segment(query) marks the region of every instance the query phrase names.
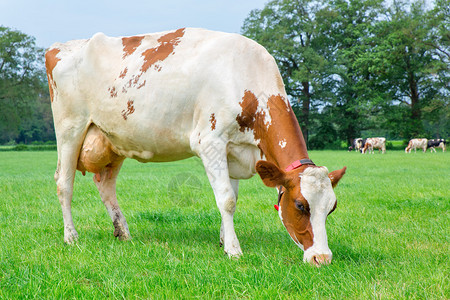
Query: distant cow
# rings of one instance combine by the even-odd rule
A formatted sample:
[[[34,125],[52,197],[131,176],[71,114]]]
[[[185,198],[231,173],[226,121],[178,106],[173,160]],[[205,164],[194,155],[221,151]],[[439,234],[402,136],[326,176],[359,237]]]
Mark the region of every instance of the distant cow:
[[[304,260],[317,265],[330,263],[332,255],[328,245],[325,225],[327,217],[336,207],[336,198],[333,189],[345,172],[345,168],[329,173],[327,168],[316,166],[309,158],[302,133],[289,101],[275,59],[260,45],[243,36],[190,28],[183,28],[175,31],[116,38],[99,33],[88,39],[55,44],[46,52],[46,64],[57,142],[58,160],[55,178],[64,221],[64,242],[73,243],[79,237],[72,220],[71,203],[76,169],[93,173],[95,182],[115,228],[114,235],[122,239],[130,238],[127,222],[118,205],[115,186],[117,176],[125,158],[132,158],[144,162],[163,162],[180,160],[193,156],[201,158],[214,193],[222,219],[220,239],[228,256],[240,256],[242,251],[234,229],[233,217],[236,209],[239,180],[250,178],[257,172],[266,186],[279,188],[278,213],[291,238],[304,252]]]
[[[366,139],[365,144],[362,150],[363,155],[368,149],[369,153],[375,154],[374,153],[373,149],[375,148],[381,150],[383,154],[386,152],[386,139],[382,137],[379,137],[375,138],[370,138]]]
[[[364,146],[365,146],[366,140],[367,139],[357,138],[353,141],[353,149],[354,147],[355,151],[357,151],[361,152]]]
[[[441,148],[445,153],[446,147],[446,141],[443,139],[430,139],[432,140],[428,140],[427,144],[427,148],[431,149],[431,152],[436,152],[435,148]]]
[[[408,144],[408,145],[405,149],[405,153],[410,153],[413,148],[416,153],[416,151],[417,147],[418,148],[423,150],[423,152],[426,152],[428,139],[423,138],[419,138],[421,139],[411,139]]]

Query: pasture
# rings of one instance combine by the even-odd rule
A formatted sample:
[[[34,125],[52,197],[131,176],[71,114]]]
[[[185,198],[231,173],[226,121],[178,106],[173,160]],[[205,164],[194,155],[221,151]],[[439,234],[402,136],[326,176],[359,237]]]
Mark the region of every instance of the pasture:
[[[290,239],[273,207],[277,198],[276,190],[265,187],[258,176],[242,181],[235,219],[236,230],[244,255],[240,260],[228,259],[219,246],[220,216],[204,171],[198,159],[160,164],[143,164],[127,159],[119,177],[117,187],[119,202],[128,223],[133,239],[124,243],[113,237],[114,228],[89,174],[84,177],[78,171],[75,182],[73,209],[75,226],[81,236],[77,244],[70,246],[63,244],[63,224],[53,176],[56,165],[56,152],[0,152],[0,298],[67,298],[188,299],[193,298],[310,299],[450,299],[449,272],[450,152],[443,153],[439,148],[438,153],[416,153],[406,154],[402,151],[389,151],[385,154],[364,155],[342,151],[310,151],[310,157],[316,164],[327,166],[330,171],[347,166],[347,173],[336,188],[338,203],[336,211],[329,216],[327,224],[329,246],[333,253],[333,264],[319,268],[302,263],[303,253]]]

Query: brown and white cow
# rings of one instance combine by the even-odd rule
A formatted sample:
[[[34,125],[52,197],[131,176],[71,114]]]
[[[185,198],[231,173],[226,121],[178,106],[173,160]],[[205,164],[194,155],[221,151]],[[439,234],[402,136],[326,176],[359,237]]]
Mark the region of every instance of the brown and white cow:
[[[410,153],[412,149],[414,149],[415,153],[417,148],[424,150],[422,151],[426,153],[428,140],[424,138],[419,138],[421,139],[411,139],[408,144],[408,145],[405,149],[405,153]]]
[[[163,162],[179,160],[194,156],[200,157],[207,173],[222,219],[220,239],[228,256],[240,256],[242,251],[234,230],[233,217],[236,207],[239,179],[250,178],[257,172],[268,187],[280,187],[279,215],[293,241],[304,250],[304,260],[317,265],[329,263],[333,257],[328,245],[325,225],[327,216],[336,207],[336,198],[333,189],[345,172],[345,168],[329,173],[327,168],[316,166],[309,158],[302,133],[288,100],[282,80],[274,59],[262,46],[240,35],[184,28],[175,31],[116,38],[99,33],[87,40],[70,41],[64,44],[56,43],[46,52],[46,63],[58,149],[58,162],[55,178],[64,221],[64,241],[70,244],[79,237],[72,220],[71,203],[76,169],[94,173],[94,181],[113,222],[115,235],[121,239],[130,238],[127,222],[118,205],[115,188],[116,179],[125,158],[133,158],[142,162]]]
[[[366,139],[364,147],[363,146],[362,151],[363,155],[368,149],[369,155],[370,153],[374,154],[374,148],[381,150],[383,154],[386,152],[386,139],[383,137],[378,137],[376,138],[368,138]]]

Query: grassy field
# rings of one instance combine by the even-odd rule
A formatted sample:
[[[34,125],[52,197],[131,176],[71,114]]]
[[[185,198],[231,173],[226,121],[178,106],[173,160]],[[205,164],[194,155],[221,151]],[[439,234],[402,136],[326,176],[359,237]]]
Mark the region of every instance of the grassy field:
[[[119,202],[128,222],[133,239],[122,243],[113,237],[113,226],[93,184],[91,175],[84,177],[77,173],[73,204],[74,223],[81,237],[76,245],[68,246],[63,243],[63,224],[53,176],[56,165],[56,152],[0,152],[0,299],[37,298],[65,299],[78,298],[177,299],[204,298],[235,299],[239,298],[264,299],[450,299],[449,272],[450,152],[443,153],[439,149],[437,154],[428,153],[406,154],[400,151],[391,151],[386,154],[364,155],[342,151],[311,151],[310,156],[315,162],[332,170],[347,166],[347,173],[336,189],[338,208],[328,219],[327,225],[329,245],[334,257],[331,265],[319,269],[302,263],[302,253],[289,238],[273,207],[276,201],[276,191],[263,186],[258,176],[242,181],[235,219],[236,229],[244,254],[240,260],[228,259],[219,246],[220,215],[199,159],[162,164],[143,164],[130,160],[126,161],[118,180]]]

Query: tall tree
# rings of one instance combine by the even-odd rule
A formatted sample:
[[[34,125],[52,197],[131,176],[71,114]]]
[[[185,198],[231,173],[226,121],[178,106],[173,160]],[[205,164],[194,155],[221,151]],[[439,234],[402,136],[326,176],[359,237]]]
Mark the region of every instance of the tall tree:
[[[42,125],[43,119],[41,115],[37,116],[38,108],[45,111],[47,115],[50,109],[50,104],[43,108],[40,104],[41,98],[47,98],[47,90],[44,85],[46,81],[43,60],[44,50],[36,46],[34,38],[18,31],[0,25],[0,138],[0,143],[4,143],[12,140],[28,142],[34,139],[42,139],[36,134],[24,133],[24,131],[28,132],[33,126],[27,125],[33,123],[40,124],[33,127],[43,127],[47,126],[47,132],[49,125]]]
[[[361,69],[358,65],[358,61],[372,46],[368,39],[374,34],[373,29],[384,9],[381,0],[330,0],[329,5],[333,18],[330,19],[327,32],[327,36],[334,48],[333,58],[335,66],[333,70],[335,82],[334,90],[335,98],[330,104],[334,117],[334,121],[338,128],[340,138],[350,143],[352,139],[360,135],[362,130],[373,127],[375,118],[380,108],[371,104],[379,101],[379,95],[371,87],[372,73]]]
[[[301,125],[304,137],[308,141],[311,111],[328,97],[327,93],[331,89],[324,87],[328,82],[326,78],[328,73],[326,72],[328,63],[326,58],[327,48],[321,36],[321,29],[320,14],[324,7],[316,1],[310,0],[272,0],[261,10],[253,10],[243,23],[242,33],[263,45],[275,58],[285,82],[286,90],[292,101]]]
[[[416,1],[411,4],[401,1],[394,1],[385,20],[380,20],[375,30],[376,34],[373,38],[372,47],[360,61],[367,62],[365,69],[370,70],[375,75],[372,81],[374,89],[384,94],[385,104],[390,110],[385,113],[384,118],[389,121],[384,126],[390,125],[398,130],[400,135],[405,138],[425,136],[424,120],[436,118],[445,103],[445,97],[442,93],[446,90],[445,83],[448,91],[448,77],[449,73],[448,60],[445,54],[447,49],[436,36],[443,31],[434,30],[435,25],[433,19],[427,12],[423,1]]]

